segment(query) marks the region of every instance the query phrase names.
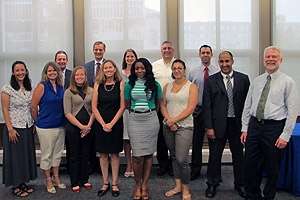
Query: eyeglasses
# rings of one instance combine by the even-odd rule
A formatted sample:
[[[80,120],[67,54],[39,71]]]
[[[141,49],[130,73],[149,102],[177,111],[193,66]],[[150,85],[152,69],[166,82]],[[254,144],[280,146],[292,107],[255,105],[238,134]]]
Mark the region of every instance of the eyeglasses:
[[[179,70],[180,71],[184,69],[185,68],[179,67],[177,68],[172,68],[172,72],[173,71]]]

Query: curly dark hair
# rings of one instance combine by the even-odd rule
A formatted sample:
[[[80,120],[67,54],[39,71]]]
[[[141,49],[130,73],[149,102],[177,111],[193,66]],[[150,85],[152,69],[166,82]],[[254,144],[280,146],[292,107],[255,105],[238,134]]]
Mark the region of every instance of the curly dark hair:
[[[137,62],[141,62],[144,66],[146,70],[146,73],[144,77],[146,81],[144,85],[146,86],[145,91],[145,92],[149,90],[152,91],[153,94],[156,94],[158,89],[155,81],[154,75],[152,71],[152,66],[150,62],[145,58],[138,58],[133,64],[131,68],[131,74],[129,77],[129,83],[131,86],[133,88],[138,77],[137,76],[135,72],[135,66]]]
[[[33,90],[32,89],[31,81],[30,81],[28,73],[29,73],[25,63],[22,61],[15,61],[12,65],[12,74],[14,71],[14,69],[17,64],[22,64],[24,67],[26,71],[26,73],[25,77],[23,81],[23,87],[24,85],[25,90],[29,91]],[[16,90],[19,90],[20,88],[20,87],[16,79],[14,74],[11,75],[10,83],[11,87]]]

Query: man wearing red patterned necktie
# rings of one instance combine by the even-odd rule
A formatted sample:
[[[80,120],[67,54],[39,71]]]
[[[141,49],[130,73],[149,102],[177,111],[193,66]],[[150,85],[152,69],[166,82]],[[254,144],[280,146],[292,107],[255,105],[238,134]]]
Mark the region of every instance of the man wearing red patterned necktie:
[[[197,85],[199,94],[198,103],[193,114],[194,131],[193,132],[192,156],[191,163],[191,174],[190,179],[193,180],[197,179],[201,175],[202,161],[202,149],[205,132],[203,121],[202,106],[202,100],[204,84],[207,77],[217,72],[221,69],[211,64],[211,59],[213,55],[211,47],[208,45],[202,45],[199,49],[199,57],[201,60],[201,65],[196,67],[192,69],[188,75],[188,80],[189,80]]]

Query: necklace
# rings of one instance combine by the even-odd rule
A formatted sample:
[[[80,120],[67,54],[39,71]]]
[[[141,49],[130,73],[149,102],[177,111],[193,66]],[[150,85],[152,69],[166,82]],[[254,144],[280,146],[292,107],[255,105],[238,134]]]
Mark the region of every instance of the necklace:
[[[107,89],[106,84],[104,84],[104,88],[106,92],[109,92],[113,90],[115,85],[115,83],[113,84],[112,85],[110,89]]]

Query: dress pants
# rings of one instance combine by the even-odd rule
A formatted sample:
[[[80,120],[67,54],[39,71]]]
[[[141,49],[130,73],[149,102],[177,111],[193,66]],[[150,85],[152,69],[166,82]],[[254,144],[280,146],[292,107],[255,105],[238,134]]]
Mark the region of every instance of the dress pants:
[[[221,176],[221,161],[223,153],[227,140],[228,138],[231,154],[232,152],[232,157],[234,177],[234,186],[244,186],[243,159],[243,146],[240,140],[241,132],[239,128],[237,128],[235,118],[227,118],[227,123],[226,130],[224,138],[218,138],[217,134],[215,140],[209,139],[209,158],[207,170],[207,185],[215,187],[219,185],[219,181]]]
[[[70,167],[70,178],[72,187],[79,186],[80,184],[84,184],[88,182],[88,170],[89,152],[91,144],[92,135],[91,134],[87,134],[86,136],[82,138],[80,137],[81,135],[80,131],[72,131],[68,130],[67,132],[66,130],[66,137],[68,141],[69,145]]]
[[[172,159],[172,163],[174,174],[174,178],[176,179],[180,179],[182,184],[186,184],[186,185],[190,183],[190,166],[188,160],[189,151],[192,141],[193,134],[192,127],[181,127],[176,131],[175,132],[170,130],[165,124],[163,127],[164,134],[168,148],[169,148]]]
[[[202,164],[202,152],[205,130],[203,118],[203,113],[202,111],[197,115],[193,115],[193,122],[194,126],[193,133],[192,150],[191,165],[191,170],[197,172],[201,172]]]
[[[164,118],[159,110],[158,113],[157,113],[160,125],[159,134],[158,132],[157,149],[157,160],[160,168],[168,169],[171,168],[171,160],[169,159],[168,150],[163,133],[163,123],[162,123]]]
[[[280,149],[275,146],[276,141],[279,137],[283,130],[285,124],[285,120],[277,121],[273,120],[269,120],[263,124],[259,122],[253,117],[251,116],[248,128],[248,132],[245,147],[245,188],[247,195],[249,199],[262,199],[261,191],[260,187],[264,168],[266,169],[267,175],[267,181],[263,190],[264,198],[267,199],[274,199],[275,197],[279,175],[283,149]]]
[[[89,166],[93,171],[100,170],[100,166],[99,159],[97,156],[97,154],[95,148],[95,124],[94,122],[91,128],[91,130],[89,134],[91,134],[91,141],[92,141],[90,146],[89,153]],[[100,172],[101,174],[101,171]]]

